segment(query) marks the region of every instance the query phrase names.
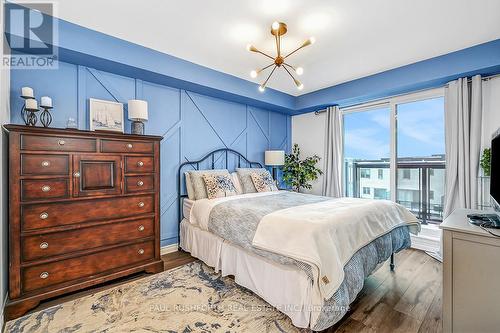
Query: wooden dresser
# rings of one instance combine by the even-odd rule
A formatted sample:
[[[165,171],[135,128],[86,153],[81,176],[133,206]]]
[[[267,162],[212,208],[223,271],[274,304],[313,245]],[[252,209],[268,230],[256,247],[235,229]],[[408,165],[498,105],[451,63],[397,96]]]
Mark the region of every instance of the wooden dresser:
[[[160,255],[159,200],[160,184],[159,145],[161,137],[31,127],[15,125],[7,125],[9,144],[9,300],[5,309],[6,320],[18,317],[37,305],[42,300],[141,271],[154,273],[164,270]]]

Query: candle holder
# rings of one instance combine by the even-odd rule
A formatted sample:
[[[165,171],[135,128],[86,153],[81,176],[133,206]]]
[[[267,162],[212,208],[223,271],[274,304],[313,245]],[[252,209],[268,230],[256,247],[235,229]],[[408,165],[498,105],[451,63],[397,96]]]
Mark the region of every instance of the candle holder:
[[[25,107],[25,103],[24,102],[21,111],[21,115],[23,120],[27,126],[35,126],[38,120],[36,114],[39,110],[40,109],[29,109]],[[31,99],[35,99],[34,97],[30,96],[21,96],[24,100]]]
[[[40,115],[40,120],[44,128],[45,127],[49,127],[52,121],[52,117],[49,110],[53,108],[54,107],[46,106],[41,106],[41,107],[43,110]]]

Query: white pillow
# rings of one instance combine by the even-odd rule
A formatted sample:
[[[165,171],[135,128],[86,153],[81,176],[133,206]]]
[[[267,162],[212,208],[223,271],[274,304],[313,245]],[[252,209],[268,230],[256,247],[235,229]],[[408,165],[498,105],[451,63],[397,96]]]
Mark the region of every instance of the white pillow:
[[[184,173],[185,177],[185,180],[186,190],[188,197],[190,200],[194,200],[195,198],[194,190],[189,171]]]
[[[233,172],[232,174],[231,172],[231,177],[234,185],[238,194],[243,194],[242,186],[241,185],[237,172]]]

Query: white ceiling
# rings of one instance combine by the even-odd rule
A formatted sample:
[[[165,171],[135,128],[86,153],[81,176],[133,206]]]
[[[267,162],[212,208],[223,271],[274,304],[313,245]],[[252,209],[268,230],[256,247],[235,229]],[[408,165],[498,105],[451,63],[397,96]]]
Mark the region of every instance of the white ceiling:
[[[478,44],[500,38],[500,0],[381,0],[210,0],[62,0],[58,3],[56,16],[74,23],[157,50],[208,67],[252,81],[261,82],[263,76],[254,80],[249,77],[249,71],[267,64],[266,57],[246,51],[248,42],[270,53],[274,51],[272,37],[269,32],[269,25],[276,20],[287,23],[289,31],[284,37],[282,47],[284,51],[293,49],[310,36],[316,37],[316,43],[300,51],[289,58],[290,64],[304,67],[304,74],[299,78],[304,84],[304,90],[298,91],[291,80],[283,70],[278,71],[269,83],[270,87],[295,95],[302,94],[386,70],[444,54]]]

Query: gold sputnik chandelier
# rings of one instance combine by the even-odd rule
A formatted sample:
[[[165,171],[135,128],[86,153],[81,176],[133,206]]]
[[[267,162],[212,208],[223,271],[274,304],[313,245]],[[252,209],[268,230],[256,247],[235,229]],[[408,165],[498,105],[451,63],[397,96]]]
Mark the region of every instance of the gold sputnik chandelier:
[[[287,31],[287,24],[280,22],[273,22],[271,26],[271,33],[275,38],[277,55],[274,57],[267,54],[261,51],[251,44],[246,47],[248,51],[259,53],[273,60],[272,63],[258,70],[251,71],[250,76],[255,79],[260,73],[272,67],[271,71],[264,82],[259,87],[259,91],[264,92],[267,84],[277,68],[283,68],[290,76],[299,90],[303,90],[303,84],[291,73],[293,72],[299,76],[303,74],[303,67],[295,67],[286,62],[287,58],[301,49],[316,42],[313,36],[309,38],[300,46],[286,55],[282,55],[281,50],[281,38]]]

